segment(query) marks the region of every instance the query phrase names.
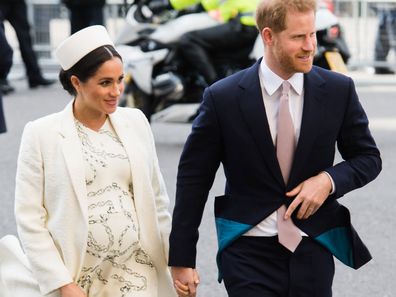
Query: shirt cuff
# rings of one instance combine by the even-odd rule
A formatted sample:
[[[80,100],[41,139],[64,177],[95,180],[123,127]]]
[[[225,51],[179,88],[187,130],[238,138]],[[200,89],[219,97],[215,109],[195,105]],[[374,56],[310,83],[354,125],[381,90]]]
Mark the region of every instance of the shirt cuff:
[[[331,186],[332,186],[331,190],[329,194],[331,195],[335,193],[336,190],[334,181],[329,173],[325,171],[321,171],[324,173],[328,176],[331,182]]]

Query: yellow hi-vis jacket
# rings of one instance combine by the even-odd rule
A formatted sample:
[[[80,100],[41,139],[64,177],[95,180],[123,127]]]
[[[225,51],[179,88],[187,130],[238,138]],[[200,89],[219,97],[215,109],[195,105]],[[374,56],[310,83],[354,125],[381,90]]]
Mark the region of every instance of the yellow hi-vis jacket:
[[[201,3],[205,10],[207,11],[219,9],[220,14],[222,19],[226,22],[233,18],[237,16],[240,18],[240,22],[245,25],[254,26],[255,24],[255,18],[254,16],[256,8],[260,0],[169,0],[174,9],[179,10],[184,9],[190,6]]]

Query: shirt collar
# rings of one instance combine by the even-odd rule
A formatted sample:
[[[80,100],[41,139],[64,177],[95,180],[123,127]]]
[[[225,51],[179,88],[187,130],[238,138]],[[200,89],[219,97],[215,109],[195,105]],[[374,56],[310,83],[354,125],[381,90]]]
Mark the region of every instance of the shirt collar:
[[[279,88],[282,84],[284,80],[272,71],[266,64],[263,58],[260,65],[260,69],[262,76],[262,84],[269,96],[272,96]],[[303,73],[299,72],[300,73],[296,73],[291,77],[288,80],[295,92],[300,96],[302,95],[304,78]]]

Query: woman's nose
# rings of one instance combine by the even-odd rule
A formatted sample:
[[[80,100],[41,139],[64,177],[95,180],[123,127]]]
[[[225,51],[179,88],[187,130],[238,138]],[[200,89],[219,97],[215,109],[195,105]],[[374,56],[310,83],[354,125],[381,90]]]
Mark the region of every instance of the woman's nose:
[[[121,85],[120,85],[117,83],[115,83],[112,89],[112,95],[115,96],[119,96],[121,93],[121,87],[122,89]]]

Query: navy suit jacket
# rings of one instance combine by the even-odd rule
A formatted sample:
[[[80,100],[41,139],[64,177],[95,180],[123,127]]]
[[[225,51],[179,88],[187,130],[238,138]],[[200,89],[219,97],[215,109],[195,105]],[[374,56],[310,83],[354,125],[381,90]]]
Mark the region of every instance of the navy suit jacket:
[[[187,140],[179,164],[177,180],[176,202],[174,210],[170,245],[169,266],[195,267],[196,245],[198,238],[198,230],[206,201],[218,167],[222,162],[226,178],[225,195],[215,199],[215,209],[216,225],[219,244],[219,255],[228,245],[284,204],[288,205],[293,201],[284,194],[303,181],[323,171],[328,172],[334,180],[336,191],[330,196],[316,213],[306,220],[298,220],[294,214],[292,219],[299,228],[330,250],[336,257],[349,266],[357,269],[371,259],[370,254],[351,224],[348,210],[336,200],[350,191],[363,186],[375,178],[381,170],[380,154],[368,128],[368,119],[360,103],[352,80],[346,76],[315,67],[308,73],[304,75],[304,102],[301,129],[288,184],[284,184],[270,132],[261,91],[258,74],[261,59],[253,66],[218,82],[206,89],[199,113],[193,124],[192,131]],[[343,160],[339,164],[334,164],[336,146]]]

